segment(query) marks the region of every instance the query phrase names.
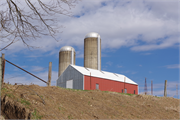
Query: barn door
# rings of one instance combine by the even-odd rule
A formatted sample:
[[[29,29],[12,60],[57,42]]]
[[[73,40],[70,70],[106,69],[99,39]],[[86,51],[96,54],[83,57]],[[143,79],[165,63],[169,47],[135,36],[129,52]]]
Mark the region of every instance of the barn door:
[[[70,88],[73,89],[73,80],[70,80],[66,81],[66,88]]]
[[[125,93],[127,93],[127,89],[125,89]]]
[[[99,89],[99,84],[96,84],[96,89]]]

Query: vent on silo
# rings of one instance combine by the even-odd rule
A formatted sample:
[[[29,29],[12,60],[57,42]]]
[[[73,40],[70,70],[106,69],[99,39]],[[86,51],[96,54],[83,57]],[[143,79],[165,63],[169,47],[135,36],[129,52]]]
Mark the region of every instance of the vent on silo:
[[[69,46],[65,46],[61,48],[59,52],[59,67],[58,78],[60,76],[69,65],[70,64],[76,65],[75,64],[75,55],[76,57],[75,49],[73,47]]]
[[[84,67],[95,69],[101,70],[101,39],[99,34],[94,32],[90,32],[92,33],[89,33],[85,36],[84,41]]]

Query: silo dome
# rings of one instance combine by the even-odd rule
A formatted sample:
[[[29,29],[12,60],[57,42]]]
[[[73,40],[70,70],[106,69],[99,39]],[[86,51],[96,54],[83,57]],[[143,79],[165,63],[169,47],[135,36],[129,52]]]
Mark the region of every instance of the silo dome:
[[[84,39],[87,38],[93,37],[97,38],[99,34],[94,32],[91,32],[87,34]]]
[[[69,46],[65,46],[61,48],[59,52],[64,51],[71,51],[71,50],[75,51],[75,49],[73,47]]]
[[[95,69],[101,70],[101,41],[100,36],[99,34],[94,32],[91,32],[87,34],[84,39],[84,67]]]
[[[59,51],[59,68],[58,77],[62,74],[67,67],[71,64],[75,65],[75,55],[76,57],[75,49],[73,47],[69,46],[66,46],[62,47]]]

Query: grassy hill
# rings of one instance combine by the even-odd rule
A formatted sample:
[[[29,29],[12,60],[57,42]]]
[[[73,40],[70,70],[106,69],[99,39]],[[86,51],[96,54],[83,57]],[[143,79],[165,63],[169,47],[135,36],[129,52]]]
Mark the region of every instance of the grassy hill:
[[[1,90],[1,114],[7,119],[26,119],[24,118],[33,119],[178,119],[180,118],[179,114],[180,110],[179,103],[179,99],[172,98],[168,97],[158,97],[147,95],[140,95],[124,94],[112,92],[93,90],[88,91],[84,90],[67,89],[54,86],[48,87],[43,87],[36,85],[16,85],[4,84]]]

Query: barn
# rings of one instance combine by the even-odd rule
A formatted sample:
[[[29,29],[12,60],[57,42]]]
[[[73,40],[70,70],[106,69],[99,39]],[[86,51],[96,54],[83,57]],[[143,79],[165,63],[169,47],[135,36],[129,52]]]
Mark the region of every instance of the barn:
[[[138,94],[138,84],[133,81],[127,77],[123,75],[109,72],[102,71],[94,69],[87,68],[70,64],[66,69],[59,77],[56,82],[56,85],[60,87],[67,88],[75,89],[90,90],[98,89],[102,91],[110,91],[123,93]]]

